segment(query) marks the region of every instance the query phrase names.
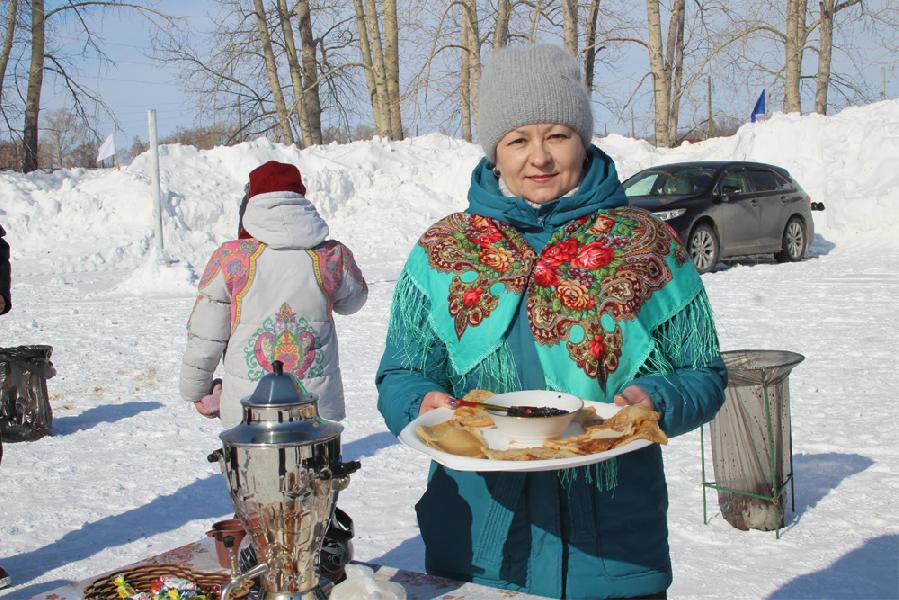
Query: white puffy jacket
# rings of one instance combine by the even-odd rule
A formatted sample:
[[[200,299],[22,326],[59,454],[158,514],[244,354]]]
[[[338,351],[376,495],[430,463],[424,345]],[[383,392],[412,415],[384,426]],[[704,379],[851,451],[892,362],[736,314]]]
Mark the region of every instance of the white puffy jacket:
[[[272,362],[279,359],[305,392],[316,396],[322,417],[337,420],[345,417],[343,386],[339,367],[337,337],[331,311],[349,315],[359,310],[367,299],[367,286],[349,249],[339,242],[328,240],[329,228],[309,201],[295,192],[271,192],[251,197],[243,218],[243,227],[253,238],[226,242],[212,255],[199,284],[199,293],[188,324],[188,341],[181,368],[180,389],[183,398],[194,403],[210,392],[215,369],[224,356],[224,374],[221,404],[222,427],[235,426],[242,418],[240,399],[252,393],[259,379],[272,370]]]

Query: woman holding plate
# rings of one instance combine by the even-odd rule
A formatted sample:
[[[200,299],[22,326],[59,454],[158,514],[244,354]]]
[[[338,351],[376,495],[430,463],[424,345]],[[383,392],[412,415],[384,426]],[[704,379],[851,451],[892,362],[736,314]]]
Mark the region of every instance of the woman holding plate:
[[[661,413],[660,425],[669,437],[683,434],[710,420],[723,402],[726,377],[711,312],[701,280],[672,230],[643,210],[628,207],[612,160],[592,143],[593,123],[589,99],[576,61],[559,47],[534,46],[496,51],[483,71],[479,93],[479,140],[487,155],[472,172],[468,210],[444,218],[424,232],[410,255],[395,289],[386,347],[377,376],[380,411],[394,434],[423,413],[447,405],[476,387],[499,393],[530,389],[561,391],[594,401],[644,405]],[[432,463],[427,489],[416,508],[430,574],[557,598],[665,597],[672,575],[667,539],[667,494],[660,447],[655,444],[597,464],[560,471],[478,473],[457,471]]]

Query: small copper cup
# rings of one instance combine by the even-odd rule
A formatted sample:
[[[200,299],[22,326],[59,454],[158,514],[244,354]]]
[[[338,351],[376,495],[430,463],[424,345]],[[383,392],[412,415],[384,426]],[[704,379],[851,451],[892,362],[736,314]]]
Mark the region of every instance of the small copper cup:
[[[206,532],[207,536],[214,538],[215,544],[216,556],[219,564],[225,568],[231,568],[233,563],[232,554],[239,552],[240,544],[246,532],[239,519],[233,518],[215,522],[210,530]],[[233,541],[229,549],[222,540],[226,537],[231,537]]]

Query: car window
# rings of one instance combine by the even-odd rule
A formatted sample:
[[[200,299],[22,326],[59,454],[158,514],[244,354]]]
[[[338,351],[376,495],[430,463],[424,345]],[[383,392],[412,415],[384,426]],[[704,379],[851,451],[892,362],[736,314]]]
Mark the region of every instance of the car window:
[[[673,174],[669,173],[663,184],[658,188],[658,195],[669,196],[680,195],[684,195],[693,193],[693,187],[690,181],[686,178],[677,174]]]
[[[737,193],[748,193],[751,189],[744,171],[727,171],[720,181],[719,190],[723,193],[725,188],[736,188]]]
[[[779,189],[781,186],[771,171],[763,170],[750,170],[749,174],[753,184],[755,191],[763,192],[768,191],[773,191]]]
[[[672,196],[697,194],[707,191],[713,183],[714,170],[706,167],[687,166],[678,168],[673,167],[650,171],[649,170],[638,173],[626,181],[624,185],[626,195],[630,197],[639,196]]]
[[[777,181],[779,189],[793,189],[797,186],[787,177],[775,171],[772,171],[772,174]]]
[[[627,180],[624,185],[625,193],[627,197],[642,196],[646,196],[651,195],[654,187],[661,174],[658,172],[646,172],[639,173]]]

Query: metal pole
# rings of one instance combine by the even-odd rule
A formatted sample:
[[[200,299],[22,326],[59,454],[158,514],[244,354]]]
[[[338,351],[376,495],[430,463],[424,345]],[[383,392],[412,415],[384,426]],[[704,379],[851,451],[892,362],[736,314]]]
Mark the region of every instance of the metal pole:
[[[154,234],[156,241],[156,247],[159,252],[161,258],[164,247],[162,229],[161,202],[160,173],[157,137],[156,114],[155,109],[150,109],[148,113],[150,146],[151,154],[151,194],[153,197],[153,216]]]
[[[882,65],[881,70],[881,100],[886,100],[886,67]]]
[[[703,498],[703,523],[708,525],[706,492],[707,491],[705,471],[704,444],[704,425],[700,425],[701,467],[702,486]]]

